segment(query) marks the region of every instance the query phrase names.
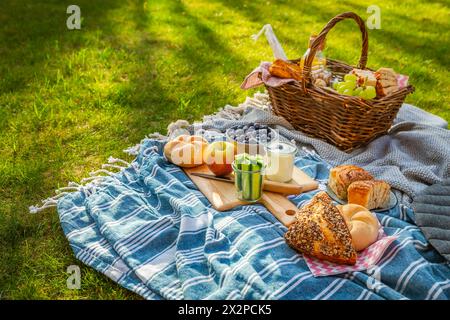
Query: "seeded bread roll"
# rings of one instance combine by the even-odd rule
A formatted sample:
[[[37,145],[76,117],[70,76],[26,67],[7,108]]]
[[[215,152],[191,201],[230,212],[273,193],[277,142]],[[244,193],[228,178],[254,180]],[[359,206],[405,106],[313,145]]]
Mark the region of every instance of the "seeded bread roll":
[[[390,199],[390,188],[389,184],[384,181],[378,180],[370,180],[366,181],[357,181],[352,183],[348,188],[348,204],[357,204],[362,206],[370,210],[377,208],[382,208],[386,207],[389,203]]]
[[[342,165],[331,169],[329,179],[329,186],[338,197],[343,200],[347,199],[347,189],[351,183],[356,181],[367,180],[373,180],[372,175],[363,169],[359,167],[352,165]]]
[[[293,248],[304,254],[335,263],[352,265],[356,263],[357,255],[352,243],[352,239],[349,230],[345,221],[339,210],[334,206],[330,197],[324,192],[318,192],[313,199],[298,212],[296,216],[297,220],[289,228],[285,236],[287,243]]]

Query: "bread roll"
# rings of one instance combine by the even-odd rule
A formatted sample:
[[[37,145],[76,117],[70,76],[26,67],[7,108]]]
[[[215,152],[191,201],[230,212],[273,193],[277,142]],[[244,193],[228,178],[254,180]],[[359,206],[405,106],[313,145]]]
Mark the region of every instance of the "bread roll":
[[[351,183],[348,189],[348,204],[357,204],[363,206],[369,210],[377,208],[383,208],[388,206],[390,199],[390,188],[389,184],[384,181],[378,180],[371,180],[367,181],[358,181]]]
[[[167,160],[181,167],[194,167],[203,164],[203,154],[208,143],[203,137],[199,136],[181,135],[166,143],[164,150],[164,155],[166,156]]]
[[[324,192],[318,192],[308,204],[302,207],[296,216],[297,220],[289,228],[285,235],[285,239],[290,246],[303,253],[317,258],[341,264],[347,264],[352,265],[356,263],[357,255],[352,243],[352,239],[346,223],[343,217],[328,195]]]
[[[390,94],[398,90],[399,88],[397,81],[397,75],[395,71],[393,69],[389,68],[380,68],[375,72],[377,79],[378,79],[376,88],[377,92],[377,95],[382,97]]]
[[[376,241],[378,237],[379,225],[377,218],[368,210],[362,206],[355,204],[349,204],[345,205],[338,205],[337,207],[346,221],[349,230],[352,238],[353,246],[357,252],[365,249]]]
[[[329,182],[329,186],[338,197],[343,200],[347,199],[347,189],[352,182],[363,180],[373,180],[372,175],[363,169],[359,167],[352,165],[342,165],[332,168],[330,171]]]

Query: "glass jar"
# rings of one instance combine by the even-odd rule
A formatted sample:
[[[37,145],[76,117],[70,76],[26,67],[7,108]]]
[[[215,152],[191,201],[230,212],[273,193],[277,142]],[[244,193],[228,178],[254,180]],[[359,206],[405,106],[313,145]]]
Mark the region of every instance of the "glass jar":
[[[277,141],[270,144],[265,148],[266,152],[266,167],[265,174],[267,179],[278,182],[287,182],[291,180],[294,166],[294,161],[297,150],[296,145],[286,142]]]
[[[264,179],[264,167],[261,167],[257,170],[251,170],[251,166],[247,164],[239,164],[239,168],[235,161],[231,164],[234,172],[234,178],[237,195],[238,199],[242,201],[251,202],[256,202],[261,198],[262,194],[263,185]],[[248,167],[250,170],[247,170]]]

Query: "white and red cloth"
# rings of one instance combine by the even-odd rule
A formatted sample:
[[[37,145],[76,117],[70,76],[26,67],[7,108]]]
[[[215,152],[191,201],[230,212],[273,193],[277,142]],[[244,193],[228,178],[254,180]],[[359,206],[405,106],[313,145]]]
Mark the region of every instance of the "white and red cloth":
[[[241,89],[248,89],[260,86],[261,84],[265,84],[272,87],[277,87],[289,82],[296,80],[292,79],[286,79],[275,77],[270,74],[269,69],[272,63],[264,61],[256,68],[246,77],[241,85]]]
[[[377,241],[364,250],[358,253],[357,262],[353,265],[342,265],[318,259],[304,255],[304,258],[310,270],[315,277],[334,275],[349,272],[366,270],[373,266],[375,266],[391,243],[397,239],[397,236],[389,236],[385,235],[381,227]]]

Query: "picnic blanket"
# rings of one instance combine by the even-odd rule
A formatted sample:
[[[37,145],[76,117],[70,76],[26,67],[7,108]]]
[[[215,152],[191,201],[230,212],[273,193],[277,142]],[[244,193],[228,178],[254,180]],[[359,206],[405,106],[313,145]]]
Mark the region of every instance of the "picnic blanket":
[[[365,271],[315,278],[309,270],[303,257],[286,245],[283,236],[287,229],[261,205],[242,206],[225,212],[216,211],[181,169],[167,162],[162,154],[164,140],[147,138],[127,152],[136,154],[136,158],[130,163],[114,158],[104,168],[93,173],[79,184],[71,182],[68,187],[60,188],[58,196],[46,200],[41,208],[31,207],[32,213],[56,204],[63,230],[76,257],[85,264],[94,268],[122,286],[148,299],[448,299],[450,295],[450,266],[427,241],[423,233],[414,223],[414,213],[404,202],[388,211],[376,213],[387,234],[399,237],[389,247],[378,264]],[[320,183],[319,190],[324,189],[331,165],[343,158],[327,159],[327,151],[311,138],[305,137],[304,146],[316,149],[320,155],[307,149],[301,149],[295,164]],[[267,117],[268,104],[266,95],[258,95],[237,108],[227,107],[216,115],[205,117],[204,124],[215,125],[220,129],[240,121],[249,121],[257,115]],[[276,119],[284,137],[290,139],[298,135],[283,119]],[[317,190],[289,198],[299,207],[314,196]],[[443,126],[442,121],[436,118],[436,127]],[[189,130],[196,130],[196,126],[185,124]],[[405,115],[416,119],[411,111]],[[182,122],[170,129],[176,131]],[[337,152],[328,145],[329,152]]]
[[[135,160],[117,173],[105,176],[58,198],[57,207],[63,230],[77,258],[123,286],[148,299],[448,299],[450,295],[450,269],[443,258],[429,245],[421,231],[411,220],[411,209],[400,205],[387,212],[376,213],[387,235],[397,235],[398,239],[388,249],[377,265],[364,272],[353,272],[335,276],[315,278],[309,270],[302,256],[290,248],[282,238],[286,229],[261,205],[242,206],[226,212],[217,212],[180,168],[167,162],[162,154],[164,142],[145,138]],[[296,165],[320,182],[322,190],[328,175],[330,166],[312,153],[304,154],[296,159]],[[313,191],[290,197],[299,207],[318,191]]]
[[[299,148],[306,147],[316,151],[322,159],[334,166],[346,163],[357,165],[371,172],[379,179],[387,181],[396,191],[397,195],[405,205],[410,205],[413,198],[422,192],[427,186],[441,182],[443,179],[450,178],[450,133],[447,122],[438,117],[409,104],[404,104],[388,133],[378,138],[367,145],[347,153],[330,144],[319,139],[308,136],[299,131],[294,130],[286,120],[271,113],[267,94],[256,94],[254,98],[248,98],[244,107],[239,109],[227,107],[219,114],[206,117],[201,124],[187,126],[186,129],[192,132],[196,131],[198,126],[204,129],[224,130],[234,125],[258,122],[274,126],[279,132],[281,136],[296,142]]]
[[[427,239],[436,250],[450,262],[450,179],[447,179],[442,182],[431,186],[425,189],[419,196],[414,199],[413,206],[416,224],[420,227]]]

